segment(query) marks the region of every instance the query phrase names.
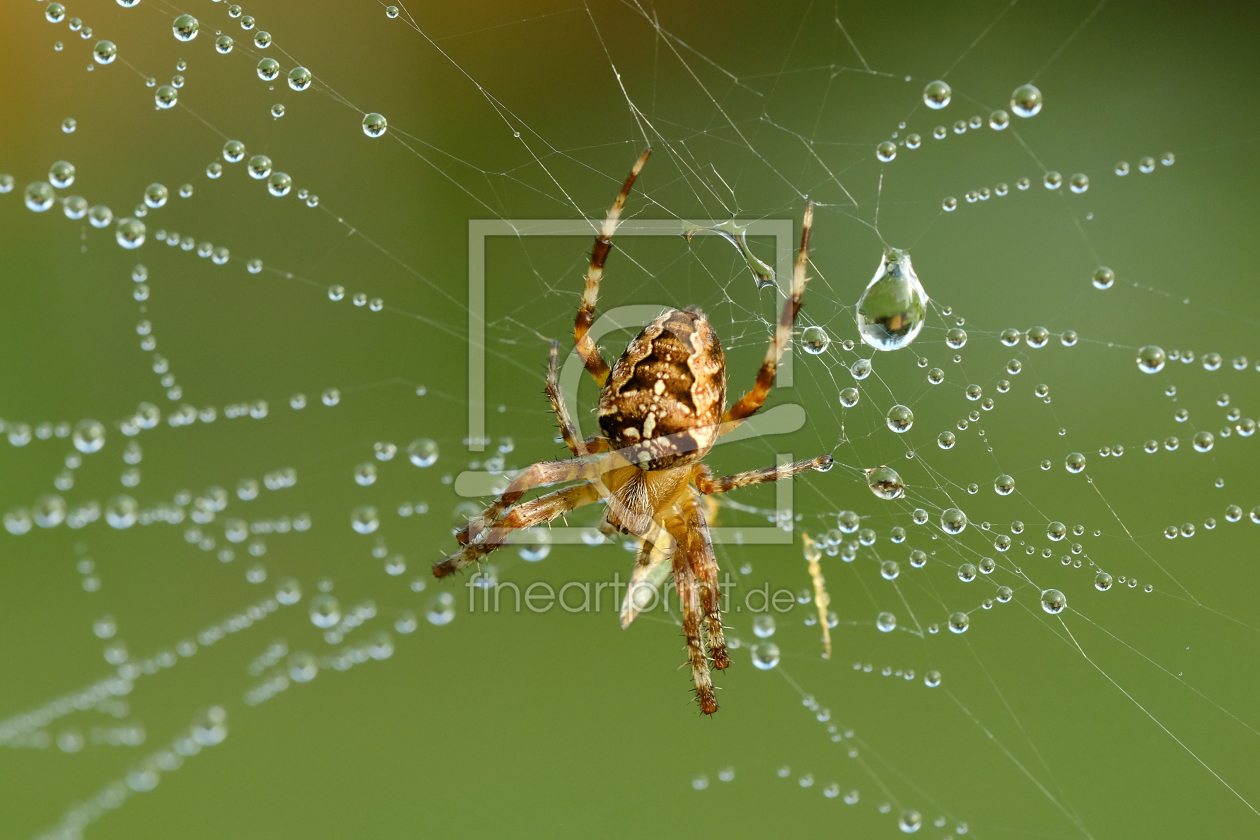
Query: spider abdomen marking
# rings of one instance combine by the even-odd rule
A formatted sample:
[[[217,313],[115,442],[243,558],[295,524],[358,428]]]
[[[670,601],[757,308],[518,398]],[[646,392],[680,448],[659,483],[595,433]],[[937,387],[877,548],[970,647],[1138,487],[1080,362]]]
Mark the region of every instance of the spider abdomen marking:
[[[616,449],[632,449],[627,458],[647,470],[659,470],[699,461],[716,440],[719,422],[725,409],[725,377],[724,358],[718,336],[701,311],[693,307],[685,310],[667,309],[634,338],[614,366],[600,396],[599,421],[604,434]]]

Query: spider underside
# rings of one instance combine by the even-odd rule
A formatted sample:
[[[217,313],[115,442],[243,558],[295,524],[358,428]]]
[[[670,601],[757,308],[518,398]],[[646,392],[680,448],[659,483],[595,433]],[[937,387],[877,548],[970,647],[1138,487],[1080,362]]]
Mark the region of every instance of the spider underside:
[[[440,578],[466,567],[505,544],[511,531],[546,523],[575,508],[604,498],[608,502],[599,528],[608,536],[618,532],[638,536],[640,545],[622,612],[622,627],[628,626],[649,596],[672,572],[680,599],[683,630],[700,709],[710,715],[718,709],[708,665],[720,671],[730,666],[721,621],[718,567],[700,497],[752,484],[782,479],[808,469],[828,469],[830,456],[716,478],[702,460],[719,437],[733,430],[763,405],[791,334],[805,285],[813,205],[806,206],[791,290],[752,388],[727,410],[724,356],[717,334],[698,307],[666,310],[634,338],[611,369],[590,336],[603,268],[626,200],[651,150],[638,158],[597,235],[573,332],[577,353],[601,389],[598,410],[600,433],[581,440],[559,390],[558,341],[552,344],[545,388],[572,459],[539,462],[523,470],[484,512],[456,535],[462,549],[434,565],[434,575]],[[564,482],[577,482],[525,502],[519,502],[528,490]]]

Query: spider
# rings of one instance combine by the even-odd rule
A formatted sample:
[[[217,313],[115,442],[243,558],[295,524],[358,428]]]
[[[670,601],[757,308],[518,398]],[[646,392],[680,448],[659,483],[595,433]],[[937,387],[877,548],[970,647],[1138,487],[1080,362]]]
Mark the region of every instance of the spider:
[[[708,664],[721,671],[730,665],[723,634],[717,564],[701,497],[748,485],[787,478],[808,469],[824,471],[832,466],[831,455],[718,478],[701,461],[719,437],[733,430],[763,405],[792,332],[805,284],[813,205],[806,207],[790,293],[752,388],[727,409],[724,357],[718,335],[699,308],[667,309],[637,335],[610,369],[590,335],[604,267],[625,202],[651,150],[639,156],[596,237],[574,330],[575,349],[601,390],[598,411],[600,433],[581,440],[559,389],[558,342],[552,341],[545,390],[573,458],[535,463],[520,473],[494,502],[455,536],[463,548],[433,566],[436,578],[458,571],[505,544],[511,531],[546,523],[577,507],[603,499],[607,502],[600,528],[607,536],[617,532],[638,536],[640,544],[622,614],[622,627],[628,626],[643,605],[642,592],[652,594],[672,570],[681,605],[683,630],[700,710],[711,715],[718,709]],[[528,490],[564,482],[578,482],[518,505]]]

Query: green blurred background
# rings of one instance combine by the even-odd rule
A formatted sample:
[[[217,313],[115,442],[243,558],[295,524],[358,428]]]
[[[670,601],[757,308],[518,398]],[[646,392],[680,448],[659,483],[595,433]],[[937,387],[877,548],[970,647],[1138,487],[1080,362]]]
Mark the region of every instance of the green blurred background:
[[[0,166],[17,184],[0,202],[0,413],[9,427],[99,419],[107,444],[75,470],[72,490],[53,489],[71,444],[60,437],[0,448],[0,508],[10,511],[57,491],[72,505],[129,493],[146,509],[220,485],[233,497],[206,532],[224,546],[223,520],[311,516],[310,531],[266,535],[264,554],[225,562],[184,539],[184,523],[0,533],[0,720],[9,721],[113,673],[92,623],[109,613],[137,664],[270,596],[281,578],[300,581],[303,600],[136,683],[122,705],[69,714],[0,750],[1,837],[37,836],[170,745],[207,706],[225,708],[229,735],[85,829],[92,837],[353,836],[767,836],[824,831],[855,837],[894,836],[902,809],[921,811],[924,836],[1029,837],[1247,836],[1257,831],[1256,692],[1255,525],[1223,522],[1227,504],[1260,505],[1250,440],[1219,436],[1210,454],[1190,450],[1193,431],[1230,425],[1216,395],[1255,417],[1258,373],[1228,360],[1258,356],[1256,267],[1257,11],[1242,4],[1067,3],[837,4],[507,2],[406,7],[393,19],[380,4],[257,0],[243,8],[275,41],[262,51],[221,2],[68,5],[93,36],[44,20],[45,3],[6,4]],[[615,611],[468,614],[467,578],[412,588],[453,545],[454,476],[490,455],[467,449],[468,220],[600,218],[645,144],[655,149],[627,211],[644,219],[799,219],[806,196],[819,204],[803,325],[822,325],[834,341],[822,356],[795,355],[795,385],[770,399],[806,407],[800,432],[720,447],[709,460],[722,473],[830,451],[840,466],[796,479],[794,545],[719,545],[719,562],[746,588],[808,586],[799,535],[834,528],[837,510],[858,510],[879,539],[852,564],[822,559],[838,624],[829,662],[803,605],[778,618],[779,668],[762,672],[750,664],[751,616],[728,615],[737,650],[711,720],[693,706],[676,622],[657,612],[620,631]],[[561,455],[541,386],[549,339],[568,340],[590,241],[533,237],[492,241],[486,256],[487,437],[513,439],[508,468]],[[600,305],[700,304],[723,336],[733,392],[750,383],[778,306],[721,240],[619,240]],[[852,308],[887,242],[908,249],[936,310],[911,349],[880,356],[858,406],[842,412],[836,392],[851,385]],[[126,217],[153,181],[171,189],[138,252],[122,250],[110,231],[22,207],[22,190],[61,159],[76,165],[73,192]],[[401,610],[419,617],[415,633],[392,632],[394,654],[292,686],[258,706],[242,699],[286,663],[251,676],[246,667],[275,641],[325,658],[391,629]],[[492,557],[502,582],[624,579],[634,556],[615,546],[555,545],[541,564],[506,549]],[[139,486],[123,487],[124,422],[142,403],[218,408],[215,422],[142,431]],[[932,128],[1000,108],[1030,78],[1046,96],[1038,117],[933,140]],[[322,580],[346,610],[371,600],[376,617],[329,645],[306,612]],[[237,163],[205,177],[229,137],[293,177],[294,193],[275,199]],[[991,577],[963,584],[954,571],[1020,519],[1028,526]],[[1048,520],[1084,525],[1082,569],[1039,556]],[[956,543],[910,521],[913,506],[935,510],[959,502],[974,524]],[[904,504],[870,496],[859,469],[894,463],[911,487]],[[999,332],[1036,326],[1081,334],[1077,346],[1003,347]],[[967,634],[878,633],[879,611],[895,611],[902,629],[972,612]],[[316,74],[307,92],[259,80],[253,68],[265,55]],[[1134,349],[1149,342],[1197,354],[1151,377],[1135,370]],[[231,248],[223,267],[155,240],[158,228]],[[171,401],[134,328],[145,318],[183,393]],[[297,485],[240,501],[236,482],[292,467]],[[964,434],[964,385],[975,382],[999,405]],[[156,111],[146,76],[165,84],[185,60],[178,106]],[[1042,188],[1043,170],[1090,175],[1085,195]],[[141,746],[93,744],[93,730],[143,725]],[[913,407],[916,427],[902,439],[882,426],[893,401]],[[944,111],[925,109],[921,88],[943,74],[955,96]],[[417,437],[438,442],[438,463],[417,470],[402,451]],[[895,132],[925,139],[881,166],[873,150]],[[971,204],[964,193],[1024,177],[1033,188]],[[440,591],[456,595],[456,619],[434,627],[424,612]],[[1038,609],[1038,589],[1055,586],[1069,598],[1062,622]],[[355,534],[349,513],[367,503],[382,511],[376,535]],[[170,21],[185,12],[202,22],[194,42],[175,41]],[[1092,564],[1141,582],[1098,593]],[[723,506],[720,525],[765,526],[764,515]],[[961,352],[946,347],[943,332],[961,315],[971,339]],[[359,127],[364,111],[387,115],[389,133],[370,140]],[[1093,485],[1061,468],[1069,451],[1086,453]],[[118,44],[118,61],[87,71],[100,38]],[[267,401],[266,418],[225,418],[226,406]],[[774,489],[761,486],[731,501],[771,509]],[[1117,285],[1100,292],[1088,280],[1100,263],[1116,269]],[[1137,160],[1172,151],[1177,163],[1140,175]],[[1015,476],[1018,494],[1001,499],[989,490],[999,472]],[[1178,451],[1143,454],[1144,440],[1180,436]],[[135,263],[148,266],[149,299],[133,299]],[[387,575],[378,547],[406,558],[406,574]],[[927,386],[918,356],[946,370],[946,384]],[[1012,604],[979,607],[1002,583],[1017,589]],[[77,565],[88,556],[102,587],[85,592]],[[897,587],[879,577],[879,558],[901,561]],[[1198,522],[1197,536],[1166,541],[1163,528]],[[578,412],[589,429],[594,389],[584,382]],[[910,548],[937,552],[925,569],[909,569]],[[67,730],[88,740],[72,755],[57,746]],[[358,292],[385,301],[380,313],[350,303]],[[371,487],[352,478],[364,461],[379,471]],[[213,50],[219,29],[237,42],[230,55]],[[401,449],[390,462],[372,457],[381,440]],[[1210,373],[1197,360],[1211,351],[1227,361]],[[960,441],[946,453],[934,441],[948,428]],[[856,806],[823,790],[860,791]]]

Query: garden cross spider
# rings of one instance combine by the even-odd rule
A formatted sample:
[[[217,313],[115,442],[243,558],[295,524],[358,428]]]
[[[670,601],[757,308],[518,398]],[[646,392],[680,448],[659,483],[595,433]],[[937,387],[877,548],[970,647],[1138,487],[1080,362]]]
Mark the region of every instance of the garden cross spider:
[[[600,433],[580,440],[558,386],[558,341],[552,343],[545,388],[573,459],[539,462],[520,472],[494,502],[455,536],[463,548],[433,566],[436,578],[456,572],[505,544],[511,531],[546,523],[579,506],[603,499],[608,503],[599,529],[608,535],[618,532],[639,536],[640,546],[621,617],[625,628],[672,570],[681,603],[683,629],[700,708],[707,715],[717,710],[705,644],[715,670],[730,665],[722,628],[717,563],[699,496],[786,478],[807,469],[826,470],[832,466],[831,455],[718,478],[701,461],[718,437],[733,430],[763,405],[792,332],[805,284],[813,207],[806,206],[791,290],[753,387],[728,410],[725,404],[726,376],[719,336],[698,308],[668,309],[637,335],[611,369],[589,335],[604,265],[627,197],[651,150],[640,155],[610,210],[596,239],[574,330],[576,350],[601,390],[598,409]],[[527,490],[563,482],[579,482],[518,505]]]

